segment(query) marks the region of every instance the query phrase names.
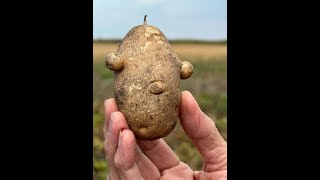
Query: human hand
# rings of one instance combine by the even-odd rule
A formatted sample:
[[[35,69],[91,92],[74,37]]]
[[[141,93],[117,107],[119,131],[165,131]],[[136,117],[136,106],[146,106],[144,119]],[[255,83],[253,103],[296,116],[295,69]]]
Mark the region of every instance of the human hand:
[[[140,140],[136,139],[132,131],[130,131],[124,115],[119,111],[114,99],[112,98],[105,101],[105,117],[106,119],[104,129],[105,144],[104,145],[106,158],[109,170],[108,180],[137,179],[143,179],[148,180],[159,179],[163,180],[170,179],[190,179],[203,180],[210,179],[214,180],[227,179],[227,144],[218,131],[213,121],[201,111],[196,101],[189,91],[183,91],[181,98],[181,104],[179,118],[184,131],[191,140],[201,154],[203,161],[202,171],[193,171],[189,166],[182,162],[178,158],[162,138],[154,141]]]

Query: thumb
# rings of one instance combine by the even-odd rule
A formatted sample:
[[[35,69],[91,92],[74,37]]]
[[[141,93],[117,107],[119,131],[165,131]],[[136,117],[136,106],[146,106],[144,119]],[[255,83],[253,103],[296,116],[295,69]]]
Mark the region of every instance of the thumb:
[[[192,141],[195,145],[200,153],[204,161],[209,164],[215,164],[208,169],[204,166],[204,170],[206,169],[209,171],[214,171],[223,167],[226,166],[227,150],[227,143],[220,134],[213,121],[206,115],[202,112],[199,106],[194,98],[190,92],[184,91],[181,96],[180,120],[183,128],[187,135]]]

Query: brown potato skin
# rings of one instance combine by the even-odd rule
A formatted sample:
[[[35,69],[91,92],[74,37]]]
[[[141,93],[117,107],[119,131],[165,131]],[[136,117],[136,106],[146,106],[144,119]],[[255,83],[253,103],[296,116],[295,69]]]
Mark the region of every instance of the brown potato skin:
[[[148,25],[139,25],[131,29],[127,34],[119,46],[117,52],[123,59],[123,67],[120,71],[115,71],[114,86],[114,93],[119,109],[124,115],[130,128],[138,139],[153,140],[167,136],[174,128],[178,120],[180,101],[180,91],[181,61],[173,51],[168,41],[163,33],[158,28]]]

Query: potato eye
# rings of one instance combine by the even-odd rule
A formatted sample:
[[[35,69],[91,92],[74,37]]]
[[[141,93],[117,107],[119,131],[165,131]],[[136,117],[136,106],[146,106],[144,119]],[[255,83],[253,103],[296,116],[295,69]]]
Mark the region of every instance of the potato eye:
[[[149,88],[148,88],[150,93],[155,94],[159,94],[163,93],[166,88],[166,87],[165,83],[164,83],[160,81],[157,81],[153,82],[149,84]]]

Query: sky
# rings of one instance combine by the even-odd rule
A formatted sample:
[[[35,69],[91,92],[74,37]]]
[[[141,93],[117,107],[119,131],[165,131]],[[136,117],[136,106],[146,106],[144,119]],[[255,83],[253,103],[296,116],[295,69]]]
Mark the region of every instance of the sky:
[[[144,15],[147,15],[147,21],[148,25],[156,26],[163,32],[168,39],[184,39],[207,40],[227,40],[227,0],[147,0],[93,0],[93,39],[123,39],[129,30],[135,26],[143,24]]]

